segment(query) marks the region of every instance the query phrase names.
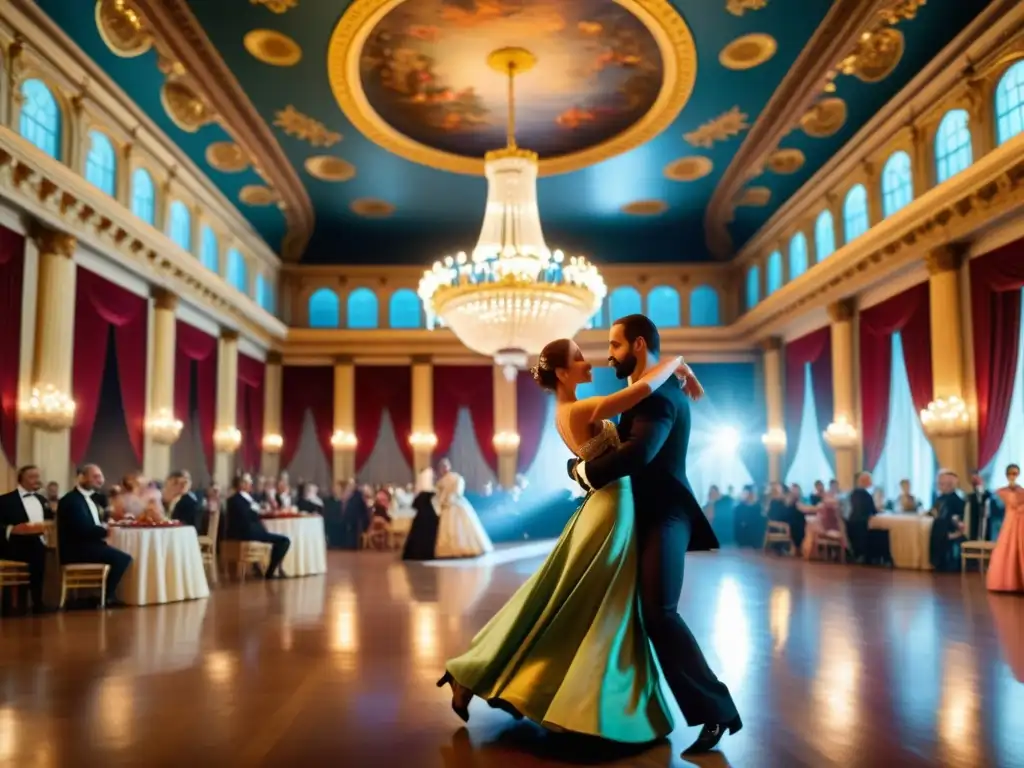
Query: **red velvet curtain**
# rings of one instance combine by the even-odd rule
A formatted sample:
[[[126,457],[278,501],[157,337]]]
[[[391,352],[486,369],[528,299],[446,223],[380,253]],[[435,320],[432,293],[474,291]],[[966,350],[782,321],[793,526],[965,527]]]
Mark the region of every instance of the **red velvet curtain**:
[[[24,237],[11,230],[0,227],[0,301],[5,317],[0,326],[0,447],[11,465],[16,464],[17,440],[17,414],[20,361],[21,322],[24,267]]]
[[[435,366],[433,374],[433,400],[434,432],[438,440],[434,455],[439,458],[446,456],[451,446],[459,412],[463,408],[467,408],[470,412],[479,449],[484,459],[492,469],[497,470],[497,455],[493,444],[494,428],[494,390],[493,371],[490,366]]]
[[[518,460],[518,471],[522,473],[528,472],[536,457],[547,422],[547,413],[549,397],[528,372],[520,372],[517,379],[517,399],[516,403],[517,419],[517,430],[520,437]]]
[[[201,443],[209,472],[213,470],[215,449],[214,445],[217,387],[217,338],[179,320],[176,324],[176,349],[174,395],[174,411],[176,418],[185,421],[191,419],[190,398],[193,364],[196,372],[197,394],[197,407]]]
[[[1002,441],[1008,419],[1018,358],[1021,320],[1021,291],[1024,286],[1024,240],[1018,240],[970,262],[971,303],[978,416],[978,467],[984,467],[992,460]]]
[[[823,433],[833,418],[834,408],[834,397],[831,340],[831,331],[824,349],[815,361],[811,363],[811,380],[815,404],[815,412],[818,428],[818,436],[824,453],[828,458],[831,448],[825,443]]]
[[[284,444],[281,455],[281,467],[286,469],[294,458],[301,437],[303,421],[307,411],[312,411],[317,439],[327,461],[331,462],[333,450],[330,441],[333,432],[334,370],[332,366],[303,367],[297,366],[285,366],[282,375],[282,427]]]
[[[411,368],[403,366],[357,366],[355,372],[355,430],[358,440],[356,454],[356,470],[361,470],[376,446],[384,411],[388,410],[394,429],[395,437],[406,461],[413,467],[413,452],[409,440],[412,416],[412,389]]]
[[[785,362],[784,421],[787,438],[786,460],[783,476],[787,473],[797,452],[801,429],[805,395],[805,365],[812,364],[812,381],[816,364],[819,369],[827,365],[829,384],[831,384],[831,328],[827,326],[816,331],[787,343],[785,347]],[[815,407],[820,409],[816,390],[815,395]],[[822,429],[832,420],[830,414]]]
[[[142,465],[146,392],[147,299],[130,292],[112,282],[80,267],[77,271],[74,339],[73,390],[77,406],[76,421],[71,433],[71,455],[73,463],[80,464],[86,457],[99,404],[110,327],[114,327],[114,338],[122,403],[129,437],[137,462]]]
[[[242,442],[240,448],[240,456],[245,470],[252,472],[259,471],[264,418],[264,389],[265,363],[245,355],[238,354],[238,383],[236,399],[237,425],[242,434]]]
[[[890,393],[892,376],[892,335],[900,332],[909,384],[915,408],[921,410],[926,408],[933,395],[931,347],[929,286],[922,283],[860,313],[860,372],[864,466],[870,470],[877,465],[885,444],[889,418]]]

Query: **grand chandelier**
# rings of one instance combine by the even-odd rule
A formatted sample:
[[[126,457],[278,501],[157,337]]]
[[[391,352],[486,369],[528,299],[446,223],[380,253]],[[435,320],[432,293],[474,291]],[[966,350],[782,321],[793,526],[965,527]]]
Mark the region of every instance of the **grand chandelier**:
[[[488,194],[480,236],[471,254],[463,252],[444,258],[423,274],[418,290],[431,328],[439,318],[471,350],[494,359],[510,380],[552,339],[574,336],[599,309],[607,291],[599,271],[582,256],[566,257],[561,250],[550,251],[544,240],[537,201],[538,154],[515,145],[514,77],[533,68],[537,58],[524,48],[497,49],[488,56],[488,66],[508,76],[508,111],[507,147],[485,153]]]

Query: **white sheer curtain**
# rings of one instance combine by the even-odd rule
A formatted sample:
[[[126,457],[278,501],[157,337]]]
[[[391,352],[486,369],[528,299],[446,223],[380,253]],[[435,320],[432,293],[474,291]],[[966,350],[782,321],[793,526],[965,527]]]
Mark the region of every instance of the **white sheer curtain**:
[[[313,482],[326,492],[331,489],[332,468],[320,447],[316,432],[316,427],[312,412],[308,409],[303,418],[303,423],[298,446],[288,470],[292,483],[296,484],[300,481]]]
[[[911,492],[926,508],[930,508],[933,498],[935,476],[938,469],[934,452],[921,427],[919,415],[913,404],[903,351],[901,335],[897,333],[892,336],[892,370],[888,426],[885,445],[877,466],[872,473],[875,485],[884,489],[887,501],[899,497],[899,480],[908,479],[911,485]]]
[[[385,409],[382,414],[378,435],[373,450],[362,467],[358,470],[357,479],[360,484],[403,486],[413,481],[413,474],[401,450],[389,411]]]
[[[1021,464],[1024,459],[1024,333],[1022,333],[1019,342],[1018,357],[1010,406],[1006,428],[1001,444],[993,458],[983,470],[983,475],[990,488],[998,488],[1005,484],[1005,467],[1011,463]]]
[[[554,494],[566,490],[575,493],[580,490],[578,485],[570,479],[566,471],[567,461],[572,455],[558,434],[554,424],[554,414],[555,402],[553,397],[548,397],[544,418],[544,426],[536,457],[524,474],[531,490]]]
[[[814,483],[819,480],[827,484],[830,478],[834,476],[832,465],[822,446],[821,433],[826,425],[818,425],[810,363],[806,364],[804,372],[804,398],[800,432],[797,438],[797,446],[792,463],[785,479],[787,484],[798,483],[806,495],[810,493]]]
[[[467,493],[480,493],[488,483],[497,484],[497,479],[494,472],[482,456],[475,432],[472,417],[468,408],[461,408],[458,413],[454,435],[447,457],[451,462],[454,471],[462,475],[465,481]]]

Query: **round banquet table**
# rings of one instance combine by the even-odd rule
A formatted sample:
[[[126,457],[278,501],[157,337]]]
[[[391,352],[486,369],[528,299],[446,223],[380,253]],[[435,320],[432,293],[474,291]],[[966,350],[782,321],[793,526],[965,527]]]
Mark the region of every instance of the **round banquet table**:
[[[265,517],[263,521],[265,528],[269,532],[290,537],[291,544],[282,564],[283,571],[288,577],[304,576],[327,573],[326,556],[326,537],[323,517],[319,515]]]
[[[192,526],[145,527],[113,526],[107,543],[133,556],[133,562],[118,587],[118,597],[128,604],[137,605],[160,604],[209,597],[210,593],[196,531]]]
[[[895,567],[905,569],[930,570],[932,566],[930,560],[930,538],[933,521],[932,516],[912,514],[880,514],[870,518],[869,528],[875,530],[885,530],[889,532],[889,544],[891,557]]]

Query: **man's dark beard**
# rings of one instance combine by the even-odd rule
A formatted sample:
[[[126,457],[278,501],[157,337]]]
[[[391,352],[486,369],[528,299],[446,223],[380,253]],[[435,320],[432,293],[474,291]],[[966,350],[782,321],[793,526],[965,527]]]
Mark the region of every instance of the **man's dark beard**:
[[[609,362],[614,369],[618,379],[623,380],[628,378],[633,375],[637,367],[638,361],[636,356],[631,350],[621,362],[613,357],[609,357]]]

